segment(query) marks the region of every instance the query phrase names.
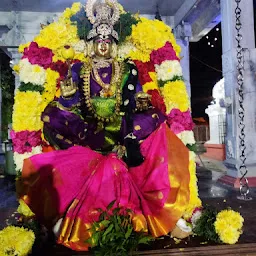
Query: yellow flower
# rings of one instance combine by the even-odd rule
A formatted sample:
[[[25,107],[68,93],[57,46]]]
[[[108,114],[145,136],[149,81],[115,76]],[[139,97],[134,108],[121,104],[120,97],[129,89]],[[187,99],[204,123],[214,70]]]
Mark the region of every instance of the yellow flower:
[[[46,78],[45,89],[42,95],[43,101],[42,108],[41,106],[41,111],[43,111],[46,106],[52,101],[53,101],[54,97],[56,93],[56,90],[57,80],[59,77],[59,73],[48,68],[46,71]]]
[[[63,22],[59,21],[61,22],[56,22],[52,23],[41,30],[39,35],[35,37],[34,41],[37,42],[40,47],[46,47],[52,50],[54,54],[58,54],[57,55],[61,60],[62,58],[61,53],[57,51],[67,45],[71,45],[74,43],[78,42],[79,40],[77,33],[77,26],[71,24],[67,24]],[[55,60],[56,62],[56,56],[55,58],[54,62]]]
[[[186,86],[184,82],[182,81],[177,81],[179,80],[172,82],[167,82],[161,90],[162,96],[163,94],[165,104],[167,109],[167,113],[171,113],[170,112],[173,108],[177,108],[181,110],[180,111],[184,112],[188,110],[190,106],[189,98],[186,90]]]
[[[223,230],[219,235],[220,240],[224,243],[229,244],[233,244],[237,243],[239,238],[241,234],[240,232],[233,228],[228,228],[227,230],[227,228]]]
[[[164,46],[171,38],[171,28],[164,23],[164,22],[157,20],[150,20],[142,17],[137,25],[133,25],[132,30],[131,39],[137,48],[143,52],[146,52],[150,54],[153,50],[156,50]]]
[[[214,224],[216,232],[219,236],[220,239],[223,243],[232,244],[236,243],[238,241],[239,237],[242,232],[241,230],[243,225],[244,220],[240,213],[236,212],[232,210],[223,210],[217,214],[215,223]]]
[[[26,256],[30,253],[35,240],[35,234],[30,230],[25,229],[21,227],[8,226],[0,232],[0,255],[3,256],[11,255]]]
[[[224,220],[226,221],[228,225],[232,225],[235,229],[241,229],[243,225],[244,220],[240,213],[236,212],[232,210],[224,210],[219,213],[218,214],[216,219],[219,220]]]
[[[82,62],[86,62],[87,60],[86,55],[85,57],[84,53],[76,53],[74,57],[74,59],[79,60]]]
[[[23,53],[25,48],[29,47],[30,43],[29,41],[28,43],[24,44],[22,44],[19,46],[18,51],[19,53]]]
[[[190,181],[189,185],[190,193],[190,197],[189,204],[187,205],[185,213],[183,215],[184,219],[188,220],[192,215],[195,208],[200,208],[202,205],[202,203],[199,197],[198,190],[196,173],[195,154],[195,153],[190,151],[189,153],[190,159],[189,163]]]
[[[16,73],[19,73],[20,68],[19,65],[15,65],[14,64],[13,69]]]
[[[65,19],[70,19],[72,15],[72,12],[70,8],[66,8],[62,15]]]
[[[145,63],[145,62],[149,62],[150,60],[150,54],[149,52],[145,52],[138,50],[133,50],[131,51],[130,51],[127,57],[131,58],[133,60],[137,60],[141,61]]]
[[[13,128],[16,132],[25,130],[34,131],[40,130],[42,127],[41,116],[43,99],[39,92],[30,91],[24,92],[17,91],[16,95],[15,96],[15,100],[13,114]]]
[[[154,81],[150,82],[149,82],[143,85],[142,88],[143,86],[143,91],[146,92],[150,90],[154,90],[155,89],[159,90],[158,84],[157,81],[156,73],[154,72],[149,72],[149,74],[150,78]]]
[[[17,210],[18,213],[26,217],[33,217],[35,215],[30,209],[26,203],[22,200],[20,198],[19,202],[19,206]]]
[[[82,4],[80,2],[77,2],[73,3],[73,4],[71,8],[72,15],[73,15],[80,11],[82,7]]]

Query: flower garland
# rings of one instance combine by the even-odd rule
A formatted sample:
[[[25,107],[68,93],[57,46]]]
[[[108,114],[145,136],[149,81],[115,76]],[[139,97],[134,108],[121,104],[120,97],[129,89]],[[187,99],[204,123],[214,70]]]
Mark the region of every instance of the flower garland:
[[[35,234],[30,230],[25,229],[21,227],[20,227],[9,226],[4,229],[0,231],[0,255],[2,256],[9,255],[26,256],[31,252],[35,239]]]
[[[21,61],[15,67],[15,71],[20,74],[21,87],[17,89],[15,97],[15,102],[13,110],[13,128],[12,137],[14,145],[14,160],[16,167],[16,171],[21,171],[23,164],[23,160],[35,154],[42,153],[42,143],[43,139],[41,135],[43,124],[41,120],[41,115],[46,106],[56,97],[59,97],[60,93],[58,89],[60,80],[64,78],[67,70],[67,66],[61,55],[62,48],[66,45],[72,45],[75,50],[75,60],[81,61],[85,61],[86,57],[84,56],[85,46],[84,42],[80,40],[77,34],[77,29],[76,25],[71,23],[70,18],[75,14],[80,11],[82,7],[81,3],[74,3],[71,8],[67,8],[57,21],[50,24],[42,29],[39,35],[35,37],[33,42],[30,42],[19,47],[19,52],[23,54]]]

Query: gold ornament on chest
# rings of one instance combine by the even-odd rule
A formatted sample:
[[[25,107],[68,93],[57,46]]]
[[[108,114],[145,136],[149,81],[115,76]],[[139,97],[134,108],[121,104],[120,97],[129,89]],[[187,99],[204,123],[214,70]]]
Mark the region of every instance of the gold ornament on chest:
[[[121,97],[121,87],[122,77],[124,70],[124,63],[118,63],[117,61],[113,61],[112,68],[112,75],[111,79],[110,84],[104,83],[101,78],[99,74],[97,68],[93,67],[92,63],[89,65],[84,65],[83,69],[82,76],[84,82],[83,89],[84,93],[85,101],[87,108],[98,121],[103,123],[106,122],[111,122],[116,119],[116,117],[120,115]],[[100,92],[100,97],[106,98],[109,97],[116,97],[115,111],[111,117],[106,118],[97,114],[93,106],[92,101],[90,94],[90,76],[103,88]]]
[[[118,62],[117,61],[113,61],[112,66],[112,71],[111,80],[109,84],[103,82],[97,68],[94,65],[92,68],[92,74],[91,72],[92,77],[102,88],[102,90],[100,92],[100,96],[104,98],[108,97],[112,97],[115,96],[116,92],[116,85],[118,81],[119,81],[121,77],[120,66]],[[103,73],[102,77],[105,78],[108,76],[108,73]]]

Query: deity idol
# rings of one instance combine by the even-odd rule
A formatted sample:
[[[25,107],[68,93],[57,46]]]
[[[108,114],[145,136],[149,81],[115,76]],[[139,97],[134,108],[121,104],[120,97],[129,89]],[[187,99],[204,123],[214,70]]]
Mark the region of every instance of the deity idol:
[[[74,250],[88,250],[89,244],[85,242],[90,236],[90,228],[92,223],[98,220],[100,212],[96,209],[106,209],[110,202],[114,202],[114,207],[121,207],[132,210],[132,219],[134,230],[148,232],[155,237],[166,235],[174,229],[178,221],[183,215],[190,198],[189,181],[189,151],[176,135],[169,128],[166,116],[151,105],[149,95],[143,92],[138,80],[138,71],[134,63],[128,60],[123,62],[117,60],[118,33],[114,29],[114,24],[119,20],[119,10],[116,4],[100,3],[92,6],[88,0],[87,9],[87,15],[93,27],[87,38],[88,52],[89,57],[87,62],[73,64],[61,85],[61,97],[48,105],[42,115],[44,137],[57,150],[42,154],[35,155],[25,160],[22,172],[22,184],[19,194],[34,213],[37,219],[49,228],[54,228],[58,236],[58,242]],[[67,46],[64,55],[72,55],[72,50]]]

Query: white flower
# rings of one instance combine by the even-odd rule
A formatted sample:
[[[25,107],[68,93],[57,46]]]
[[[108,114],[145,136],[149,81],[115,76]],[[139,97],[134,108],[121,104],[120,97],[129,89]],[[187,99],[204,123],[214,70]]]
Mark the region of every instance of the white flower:
[[[156,64],[155,67],[158,79],[164,81],[171,80],[176,76],[182,76],[182,69],[180,64],[179,61],[175,60],[172,61],[168,60],[163,62],[159,65]]]
[[[121,44],[118,48],[117,58],[120,60],[122,60],[126,59],[129,55],[131,51],[135,51],[136,49],[136,48],[132,43],[128,42],[128,43]]]
[[[189,144],[191,145],[195,144],[195,140],[193,131],[184,131],[178,134],[177,135],[185,145]]]
[[[81,40],[71,45],[73,48],[75,52],[80,53],[84,53],[84,52],[86,48],[86,44],[84,40]]]
[[[22,170],[23,166],[23,162],[25,158],[26,159],[34,155],[42,153],[42,147],[40,146],[36,146],[38,147],[33,147],[31,152],[22,154],[20,154],[16,152],[14,152],[14,160],[16,167],[17,168],[15,168],[17,172]]]
[[[202,214],[202,211],[201,210],[197,210],[196,212],[195,210],[195,214],[194,212],[191,218],[191,222],[193,227],[197,226],[196,225],[196,223],[200,218]]]
[[[43,86],[46,80],[46,72],[43,68],[38,65],[33,65],[25,58],[26,59],[22,59],[19,64],[20,69],[19,73],[20,79],[20,81],[26,83],[30,83]]]
[[[191,227],[187,225],[187,222],[183,219],[181,217],[181,220],[180,218],[176,224],[178,228],[179,227],[183,232],[189,233],[193,231],[192,230]]]

